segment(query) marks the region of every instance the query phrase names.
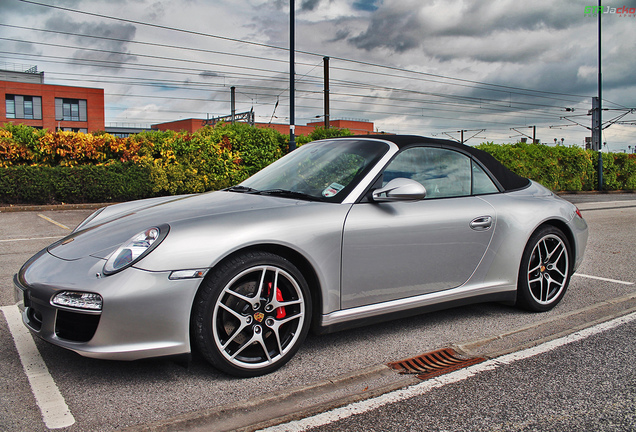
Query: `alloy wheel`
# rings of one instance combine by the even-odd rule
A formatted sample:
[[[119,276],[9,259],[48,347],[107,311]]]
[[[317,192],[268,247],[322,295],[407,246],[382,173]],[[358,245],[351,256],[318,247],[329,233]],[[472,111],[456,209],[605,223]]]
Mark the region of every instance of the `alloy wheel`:
[[[228,363],[240,368],[251,369],[259,369],[273,365],[279,361],[295,346],[306,318],[305,301],[301,287],[291,274],[279,267],[271,265],[261,265],[246,269],[238,274],[224,287],[215,304],[212,319],[213,337],[218,350]]]
[[[554,234],[548,234],[541,238],[536,244],[531,254],[528,266],[527,279],[530,294],[537,303],[543,305],[548,305],[559,298],[562,291],[566,288],[569,277],[569,265],[568,250],[563,240],[558,236]]]

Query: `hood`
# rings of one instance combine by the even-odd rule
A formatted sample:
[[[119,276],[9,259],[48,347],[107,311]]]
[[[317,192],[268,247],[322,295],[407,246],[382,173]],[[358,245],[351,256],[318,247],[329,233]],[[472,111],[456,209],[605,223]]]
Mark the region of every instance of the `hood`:
[[[240,212],[252,212],[256,215],[261,210],[276,208],[281,209],[292,206],[313,204],[309,202],[283,198],[221,191],[192,195],[141,208],[135,207],[133,211],[120,213],[104,222],[83,230],[76,232],[53,244],[47,248],[50,254],[64,260],[76,260],[89,255],[100,258],[106,258],[119,246],[134,236],[150,227],[175,224],[179,222],[197,219],[212,219],[217,216]]]

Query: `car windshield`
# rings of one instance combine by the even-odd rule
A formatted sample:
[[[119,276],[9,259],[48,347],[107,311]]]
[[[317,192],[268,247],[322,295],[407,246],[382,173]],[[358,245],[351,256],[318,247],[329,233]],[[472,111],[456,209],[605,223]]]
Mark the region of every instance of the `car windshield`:
[[[363,177],[381,158],[389,148],[388,144],[380,141],[357,139],[341,139],[337,140],[325,140],[306,144],[267,167],[246,180],[239,185],[228,189],[237,192],[266,194],[294,198],[333,202],[341,202]]]

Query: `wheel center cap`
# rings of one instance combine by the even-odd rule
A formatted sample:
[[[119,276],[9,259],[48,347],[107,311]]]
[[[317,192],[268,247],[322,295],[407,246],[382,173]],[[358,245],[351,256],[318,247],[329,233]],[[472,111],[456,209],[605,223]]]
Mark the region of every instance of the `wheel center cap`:
[[[540,270],[542,273],[546,271],[546,268],[543,264],[540,268]]]
[[[262,322],[265,316],[262,312],[259,312],[254,314],[254,319],[258,322]]]

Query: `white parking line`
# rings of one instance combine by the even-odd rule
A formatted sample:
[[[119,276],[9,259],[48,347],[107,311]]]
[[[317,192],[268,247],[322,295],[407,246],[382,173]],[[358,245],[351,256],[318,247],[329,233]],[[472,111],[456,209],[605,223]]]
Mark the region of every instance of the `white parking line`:
[[[40,354],[30,333],[23,324],[20,312],[17,305],[0,307],[4,314],[25,372],[28,379],[37,404],[40,409],[46,427],[50,429],[60,429],[73,425],[75,420],[58,388],[48,370],[45,363]]]
[[[421,396],[436,388],[440,388],[448,384],[459,382],[485,371],[494,370],[501,366],[511,364],[517,361],[535,356],[614,328],[626,323],[636,320],[636,312],[631,314],[582,330],[564,337],[553,340],[525,350],[495,358],[479,364],[428,380],[416,385],[403,389],[391,392],[378,397],[355,403],[303,419],[263,429],[262,432],[297,432],[324,425],[346,418],[373,410],[389,404],[406,400],[417,396]]]
[[[626,285],[634,285],[634,283],[633,282],[629,282],[611,279],[594,276],[577,273],[575,273],[572,275],[587,278],[592,279],[609,282]]]
[[[70,228],[50,218],[42,214],[38,214],[38,216],[47,221],[57,226],[66,230],[71,230]]]

